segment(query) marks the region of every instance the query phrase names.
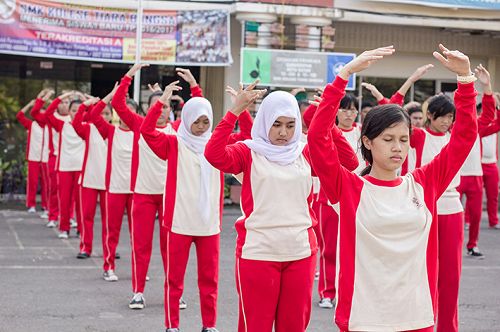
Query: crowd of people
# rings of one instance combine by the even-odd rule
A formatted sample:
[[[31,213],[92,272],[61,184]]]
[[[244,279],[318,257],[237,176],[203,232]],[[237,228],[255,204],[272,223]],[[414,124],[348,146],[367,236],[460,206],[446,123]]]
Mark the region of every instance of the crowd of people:
[[[358,73],[396,52],[392,46],[366,51],[344,66],[335,79],[305,106],[289,92],[257,89],[258,81],[246,87],[227,88],[233,104],[217,126],[213,122],[212,105],[188,69],[177,68],[178,77],[189,83],[191,98],[181,105],[180,119],[174,120],[171,113],[176,93],[182,89],[177,80],[164,88],[152,84],[146,116],[140,115],[138,103],[128,97],[128,90],[136,72],[147,65],[135,64],[103,99],[70,90],[51,100],[54,91],[46,89],[17,114],[18,119],[28,132],[27,150],[28,172],[26,207],[30,213],[36,213],[36,194],[40,173],[42,181],[42,206],[49,228],[59,227],[58,238],[67,239],[73,226],[80,239],[79,259],[87,259],[93,254],[93,230],[97,201],[100,205],[102,225],[103,280],[118,281],[115,258],[124,213],[128,219],[131,249],[132,297],[128,305],[132,309],[145,309],[144,294],[156,220],[159,224],[160,247],[165,276],[164,297],[166,332],[179,332],[180,310],[188,305],[182,299],[185,272],[192,243],[196,249],[202,332],[216,332],[219,258],[223,208],[224,174],[233,174],[242,185],[241,204],[242,216],[236,220],[235,276],[239,303],[238,332],[305,331],[310,321],[315,273],[318,277],[319,307],[334,308],[334,319],[340,331],[427,331],[458,332],[458,302],[465,224],[470,231],[466,251],[471,258],[485,258],[478,246],[483,186],[486,190],[490,228],[499,229],[498,202],[497,134],[500,129],[500,118],[488,71],[481,65],[471,71],[468,56],[440,45],[434,56],[442,65],[457,76],[457,89],[452,97],[439,93],[421,104],[412,102],[403,106],[405,94],[433,65],[420,66],[390,99],[384,97],[373,84],[362,83],[377,100],[378,106],[360,107],[357,97],[344,91],[351,74]],[[483,92],[482,103],[476,108],[476,79]],[[262,100],[254,120],[248,110],[258,100]],[[233,130],[238,120],[240,132]],[[119,120],[113,123],[113,110]],[[465,210],[460,200],[466,197]],[[25,115],[30,110],[31,120]]]

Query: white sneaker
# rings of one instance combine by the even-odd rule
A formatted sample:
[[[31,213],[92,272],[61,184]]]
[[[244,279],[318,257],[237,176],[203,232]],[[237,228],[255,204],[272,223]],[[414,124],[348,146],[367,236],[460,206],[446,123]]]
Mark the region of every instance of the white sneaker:
[[[61,239],[68,239],[69,237],[69,232],[65,231],[62,231],[58,234],[58,238]]]
[[[55,228],[56,226],[56,221],[48,221],[46,225],[46,227],[51,228]]]
[[[316,271],[315,273],[314,280],[317,280],[315,281],[319,280],[319,271]]]
[[[179,309],[182,310],[186,309],[187,307],[187,303],[183,300],[182,296],[181,299],[179,301]]]
[[[146,276],[145,280],[148,281],[150,280],[150,277],[148,276]]]
[[[318,306],[322,308],[330,309],[334,307],[334,300],[333,300],[330,298],[324,298],[319,301]]]
[[[40,216],[42,219],[48,219],[48,212],[45,210],[44,209]]]
[[[142,293],[135,293],[132,299],[129,304],[129,308],[132,309],[143,309],[145,306],[145,301],[144,297]]]
[[[77,228],[77,221],[76,223],[75,219],[71,218],[73,219],[70,219],[70,227],[73,228]]]
[[[113,281],[118,281],[118,277],[114,272],[113,270],[107,270],[109,271],[104,271],[103,276],[104,280],[106,281],[115,282]]]
[[[32,214],[36,213],[36,208],[34,207],[30,207],[27,212]]]

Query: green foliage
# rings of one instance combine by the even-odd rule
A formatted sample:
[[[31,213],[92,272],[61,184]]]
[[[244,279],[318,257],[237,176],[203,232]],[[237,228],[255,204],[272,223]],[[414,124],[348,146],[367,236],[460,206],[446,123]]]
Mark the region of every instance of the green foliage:
[[[11,171],[13,166],[18,166],[22,163],[22,174],[26,175],[26,170],[24,158],[25,154],[26,131],[24,129],[18,122],[16,118],[16,114],[20,107],[19,101],[8,92],[9,87],[5,81],[0,82],[0,185],[4,187],[3,181],[6,174],[7,174]],[[25,181],[22,179],[11,179],[16,182]]]

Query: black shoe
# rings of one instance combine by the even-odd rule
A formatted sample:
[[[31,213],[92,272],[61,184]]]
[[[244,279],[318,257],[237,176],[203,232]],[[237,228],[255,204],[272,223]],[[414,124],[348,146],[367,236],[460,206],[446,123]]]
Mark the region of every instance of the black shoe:
[[[202,332],[219,332],[215,327],[207,328],[208,327],[203,327],[202,330]]]
[[[474,247],[470,249],[467,249],[467,255],[473,258],[479,259],[483,259],[486,257],[479,251],[478,247]]]
[[[90,255],[88,253],[84,252],[79,252],[76,257],[76,258],[81,259],[86,259],[90,257]]]
[[[120,259],[121,257],[119,253],[117,251],[115,254],[115,259]]]

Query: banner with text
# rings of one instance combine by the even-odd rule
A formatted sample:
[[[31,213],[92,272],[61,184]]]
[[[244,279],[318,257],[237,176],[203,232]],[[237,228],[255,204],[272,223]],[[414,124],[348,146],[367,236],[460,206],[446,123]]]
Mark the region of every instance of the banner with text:
[[[356,55],[351,53],[339,53],[288,51],[267,49],[246,48],[242,48],[241,53],[241,79],[244,84],[249,84],[258,79],[260,80],[260,85],[266,86],[289,87],[321,88],[332,81],[345,64],[354,59]],[[354,90],[356,77],[352,74],[346,90]]]
[[[135,10],[72,5],[42,0],[0,0],[0,53],[109,62],[134,62],[135,54],[137,14]],[[191,65],[227,65],[232,62],[229,43],[229,12],[224,10],[173,11],[161,10],[144,10],[143,17],[142,50],[141,56],[143,62],[162,64]]]

